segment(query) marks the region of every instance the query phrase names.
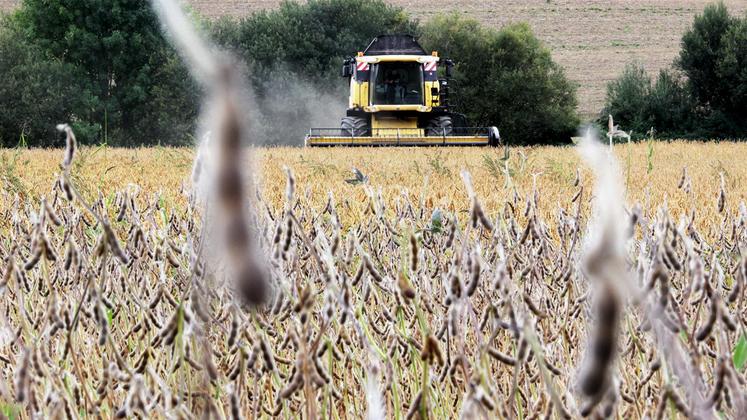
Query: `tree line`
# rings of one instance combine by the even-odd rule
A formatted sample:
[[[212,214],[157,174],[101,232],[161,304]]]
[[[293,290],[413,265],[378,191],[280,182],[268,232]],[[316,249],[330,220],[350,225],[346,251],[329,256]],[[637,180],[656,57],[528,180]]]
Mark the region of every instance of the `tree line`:
[[[240,19],[228,17],[213,21],[190,15],[219,47],[232,53],[246,74],[247,98],[253,113],[250,119],[258,144],[299,144],[310,125],[337,126],[346,106],[348,85],[338,76],[342,60],[363,49],[375,36],[386,33],[408,33],[418,36],[425,49],[455,60],[451,100],[457,111],[464,113],[472,125],[497,125],[510,144],[566,144],[581,122],[576,110],[576,88],[527,24],[513,24],[498,30],[482,27],[477,21],[454,14],[437,16],[423,23],[382,0],[311,0],[307,2],[285,1],[277,9],[261,11]],[[166,38],[149,0],[23,0],[19,9],[0,19],[0,146],[52,146],[62,144],[53,127],[62,120],[72,124],[82,143],[124,146],[193,144],[198,125],[201,85],[192,80],[182,60]],[[639,67],[630,66],[619,79],[610,84],[603,116],[610,112],[623,127],[641,133],[653,126],[662,134],[674,136],[737,137],[745,134],[745,77],[746,19],[731,18],[722,4],[707,8],[683,39],[683,51],[675,67],[662,72],[654,83]]]
[[[250,119],[260,144],[300,144],[307,127],[320,118],[338,126],[347,102],[347,84],[338,76],[343,59],[365,48],[375,36],[386,33],[407,33],[419,36],[424,47],[456,60],[451,102],[475,125],[497,125],[513,143],[564,142],[573,134],[579,122],[576,107],[575,86],[567,80],[561,67],[551,60],[550,52],[523,23],[496,30],[481,27],[477,22],[454,15],[437,17],[423,23],[381,0],[312,0],[305,2],[286,1],[277,9],[259,12],[242,19],[230,18],[210,21],[191,15],[217,45],[233,53],[245,69],[249,100],[256,114]],[[105,143],[119,146],[192,144],[196,128],[201,86],[190,78],[184,63],[165,37],[148,0],[23,0],[19,9],[1,20],[0,32],[0,143],[8,147],[22,142],[40,147],[61,144],[53,129],[57,122],[70,121],[83,143]]]

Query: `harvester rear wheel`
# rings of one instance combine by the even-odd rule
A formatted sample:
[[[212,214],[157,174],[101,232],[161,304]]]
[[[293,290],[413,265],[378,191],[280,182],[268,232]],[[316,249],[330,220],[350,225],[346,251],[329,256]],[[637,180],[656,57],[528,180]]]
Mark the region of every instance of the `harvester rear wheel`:
[[[342,118],[341,129],[342,135],[346,136],[357,137],[368,136],[370,131],[368,121],[365,117],[351,116],[347,116]]]
[[[451,116],[440,116],[434,118],[429,121],[426,131],[427,135],[432,137],[445,136],[451,135],[453,131],[453,124]]]

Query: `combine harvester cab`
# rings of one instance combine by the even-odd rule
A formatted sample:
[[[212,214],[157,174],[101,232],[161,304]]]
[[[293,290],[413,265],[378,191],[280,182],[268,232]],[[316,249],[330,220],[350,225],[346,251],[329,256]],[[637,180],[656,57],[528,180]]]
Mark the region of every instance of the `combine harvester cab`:
[[[498,146],[501,142],[497,127],[468,127],[465,116],[451,111],[449,104],[449,83],[452,73],[453,61],[446,59],[440,59],[436,51],[428,55],[412,35],[383,35],[375,38],[363,52],[359,52],[356,57],[346,59],[342,68],[342,76],[349,79],[350,91],[348,110],[339,128],[311,128],[305,139],[306,146],[427,146],[450,145],[459,146]],[[440,64],[445,66],[445,78],[438,78],[438,68]]]

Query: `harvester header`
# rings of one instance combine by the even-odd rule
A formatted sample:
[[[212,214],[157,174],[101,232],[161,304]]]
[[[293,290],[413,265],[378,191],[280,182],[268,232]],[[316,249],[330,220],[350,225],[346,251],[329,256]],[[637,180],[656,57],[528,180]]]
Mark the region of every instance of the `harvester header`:
[[[342,67],[341,75],[349,80],[350,92],[347,111],[339,128],[312,128],[306,137],[305,142],[307,146],[332,146],[336,145],[357,146],[400,145],[404,146],[425,145],[453,145],[472,146],[497,145],[501,142],[497,127],[469,127],[463,114],[452,112],[449,102],[449,84],[452,74],[453,61],[439,57],[437,52],[427,53],[412,35],[382,35],[373,39],[365,50],[345,60]],[[444,67],[443,78],[439,78],[439,67]]]

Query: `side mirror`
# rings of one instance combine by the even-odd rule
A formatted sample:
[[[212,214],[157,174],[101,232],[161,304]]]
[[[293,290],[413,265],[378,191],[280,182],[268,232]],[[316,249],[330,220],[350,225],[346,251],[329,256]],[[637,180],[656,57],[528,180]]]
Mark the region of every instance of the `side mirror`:
[[[446,67],[445,74],[447,78],[449,78],[453,77],[453,68],[454,64],[453,61],[449,60],[447,60],[445,61]]]
[[[344,63],[343,64],[341,71],[341,76],[344,77],[351,77],[353,74],[350,59],[346,59]]]

